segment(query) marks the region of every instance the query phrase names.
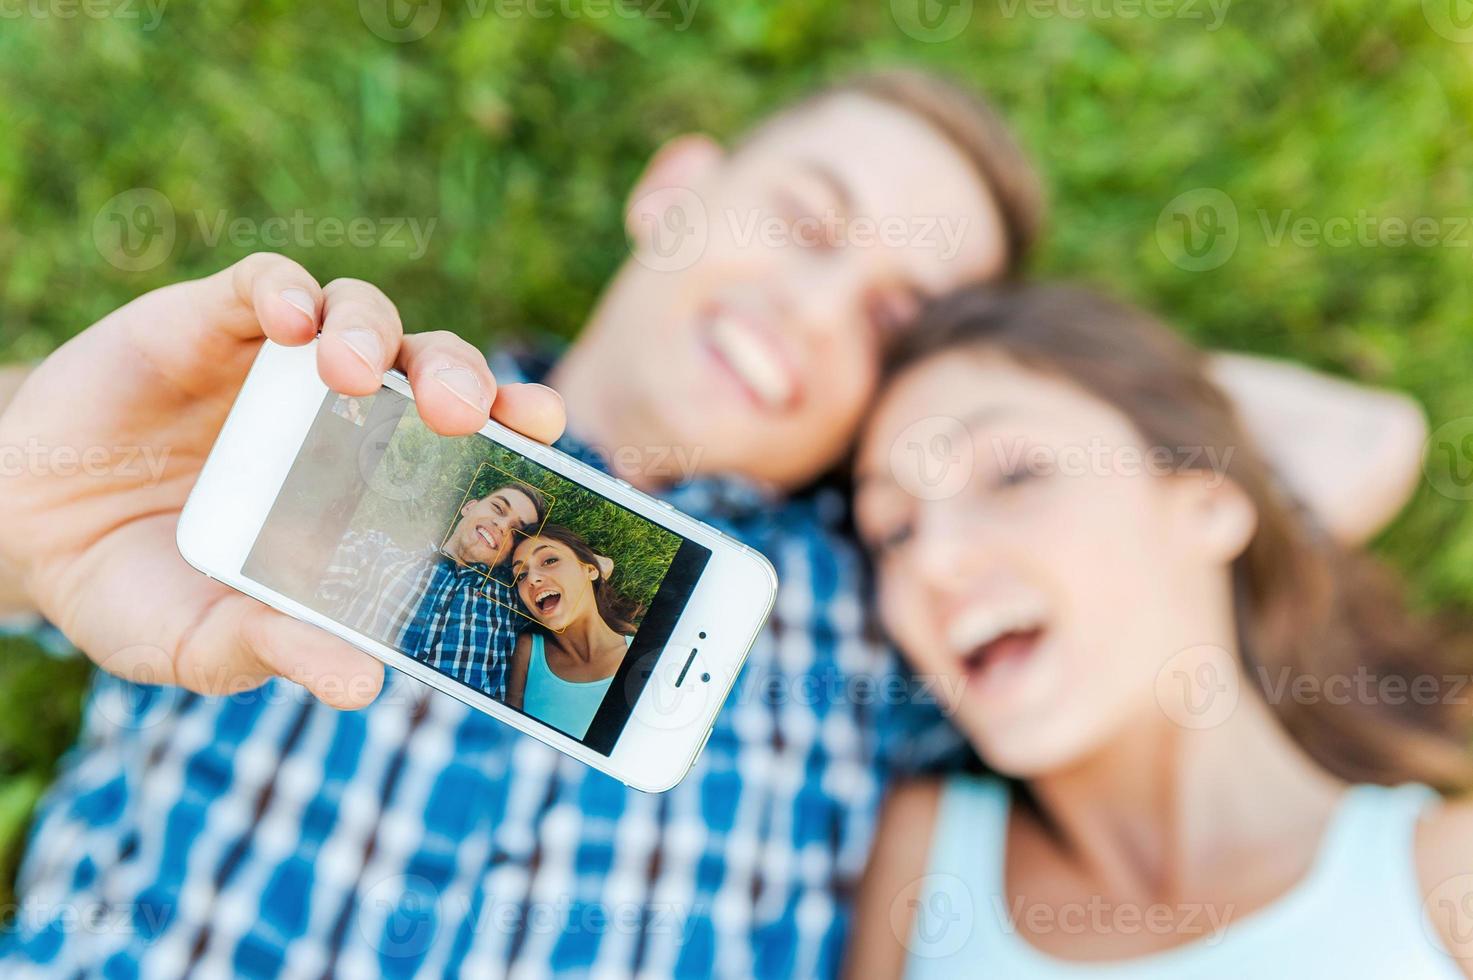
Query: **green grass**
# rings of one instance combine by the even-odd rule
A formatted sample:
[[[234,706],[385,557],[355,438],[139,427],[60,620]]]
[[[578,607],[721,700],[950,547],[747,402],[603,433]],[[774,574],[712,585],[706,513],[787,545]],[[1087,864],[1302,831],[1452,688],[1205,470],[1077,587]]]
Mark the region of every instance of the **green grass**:
[[[21,855],[21,845],[34,805],[50,780],[57,759],[74,740],[90,663],[80,658],[54,659],[24,640],[0,637],[0,884],[0,908],[8,909],[13,901],[9,888]]]
[[[154,32],[131,20],[7,18],[0,29],[0,357],[38,358],[106,311],[149,288],[216,269],[254,248],[249,242],[209,243],[216,218],[393,216],[434,225],[427,253],[414,262],[411,247],[288,247],[322,278],[352,274],[384,285],[413,328],[452,328],[479,342],[529,327],[565,336],[576,330],[604,280],[626,254],[620,220],[621,198],[654,145],[690,128],[730,135],[775,103],[838,71],[901,60],[934,66],[986,85],[1047,169],[1057,206],[1042,270],[1100,281],[1154,306],[1206,344],[1282,355],[1419,396],[1437,424],[1473,414],[1473,334],[1468,325],[1473,233],[1464,228],[1459,245],[1339,247],[1274,240],[1280,217],[1467,220],[1473,213],[1473,49],[1431,31],[1420,0],[1238,0],[1215,32],[1194,19],[1027,17],[1029,5],[979,0],[967,31],[949,43],[920,43],[897,30],[888,0],[704,0],[683,33],[670,20],[469,16],[485,4],[446,0],[439,27],[414,44],[390,44],[364,28],[355,3],[170,3]],[[13,642],[0,649],[0,862],[13,863],[25,814],[73,733],[83,671]],[[1473,510],[1424,484],[1411,508],[1379,545],[1429,601],[1466,603],[1473,594]],[[1206,186],[1226,192],[1239,214],[1240,242],[1230,261],[1208,272],[1182,270],[1157,243],[1157,217],[1178,194]],[[94,219],[113,196],[136,186],[160,190],[179,219],[175,246],[156,268],[130,273],[106,262],[94,241]]]

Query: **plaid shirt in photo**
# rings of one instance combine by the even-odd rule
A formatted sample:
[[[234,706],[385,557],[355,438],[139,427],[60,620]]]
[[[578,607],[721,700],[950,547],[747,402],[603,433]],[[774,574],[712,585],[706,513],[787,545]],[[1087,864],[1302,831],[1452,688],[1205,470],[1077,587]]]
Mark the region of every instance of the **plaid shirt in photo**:
[[[485,566],[460,564],[432,547],[403,549],[381,530],[349,533],[326,569],[314,604],[337,620],[378,641],[410,655],[449,676],[495,698],[504,700],[506,672],[519,631],[528,620],[515,610],[516,597],[510,586],[489,575]]]

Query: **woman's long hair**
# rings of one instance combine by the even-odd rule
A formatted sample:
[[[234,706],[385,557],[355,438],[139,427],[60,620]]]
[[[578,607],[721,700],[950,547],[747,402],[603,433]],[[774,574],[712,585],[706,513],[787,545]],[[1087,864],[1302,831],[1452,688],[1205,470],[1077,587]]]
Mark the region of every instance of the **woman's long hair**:
[[[1063,285],[967,289],[934,303],[892,356],[892,375],[945,352],[975,348],[997,351],[1021,366],[1066,379],[1125,414],[1149,447],[1202,449],[1196,469],[1214,460],[1249,498],[1257,510],[1257,530],[1233,568],[1236,628],[1245,674],[1255,682],[1287,731],[1324,768],[1347,781],[1393,783],[1416,780],[1450,792],[1473,786],[1466,692],[1454,680],[1467,679],[1472,658],[1467,636],[1408,615],[1396,577],[1364,554],[1336,547],[1278,482],[1245,434],[1225,394],[1208,379],[1206,355],[1149,314],[1085,289]],[[1371,697],[1326,698],[1326,680],[1365,677],[1376,684]],[[1291,693],[1309,677],[1317,696],[1297,699]]]
[[[601,570],[599,576],[592,584],[597,610],[609,627],[624,635],[633,635],[637,629],[637,623],[643,612],[642,607],[619,592],[610,582],[612,575],[604,576],[600,563],[601,557],[579,533],[566,526],[548,523],[543,525],[539,531],[529,537],[544,538],[559,542],[571,550],[579,562]]]

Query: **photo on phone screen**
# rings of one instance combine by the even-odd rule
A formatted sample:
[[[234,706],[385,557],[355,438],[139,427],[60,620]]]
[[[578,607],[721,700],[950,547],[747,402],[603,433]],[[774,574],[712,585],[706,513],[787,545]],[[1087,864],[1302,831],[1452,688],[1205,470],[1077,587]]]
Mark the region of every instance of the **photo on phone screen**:
[[[428,430],[409,398],[387,387],[368,397],[327,394],[248,555],[243,574],[340,623],[607,755],[611,752],[710,555],[709,550],[483,435],[447,438]]]

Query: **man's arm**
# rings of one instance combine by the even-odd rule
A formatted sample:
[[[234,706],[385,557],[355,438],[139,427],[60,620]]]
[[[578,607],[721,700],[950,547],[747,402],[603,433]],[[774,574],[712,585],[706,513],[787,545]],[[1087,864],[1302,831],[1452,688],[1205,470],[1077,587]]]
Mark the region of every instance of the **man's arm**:
[[[0,555],[0,621],[36,613],[34,604],[25,593],[18,568]],[[0,416],[5,410],[22,384],[32,371],[31,366],[0,366]],[[4,465],[4,460],[0,458],[0,465]]]
[[[1358,386],[1291,363],[1237,354],[1216,354],[1210,368],[1215,381],[1229,394],[1250,434],[1280,477],[1337,540],[1347,544],[1362,543],[1383,528],[1409,499],[1419,476],[1427,426],[1423,411],[1413,399],[1399,393]]]

